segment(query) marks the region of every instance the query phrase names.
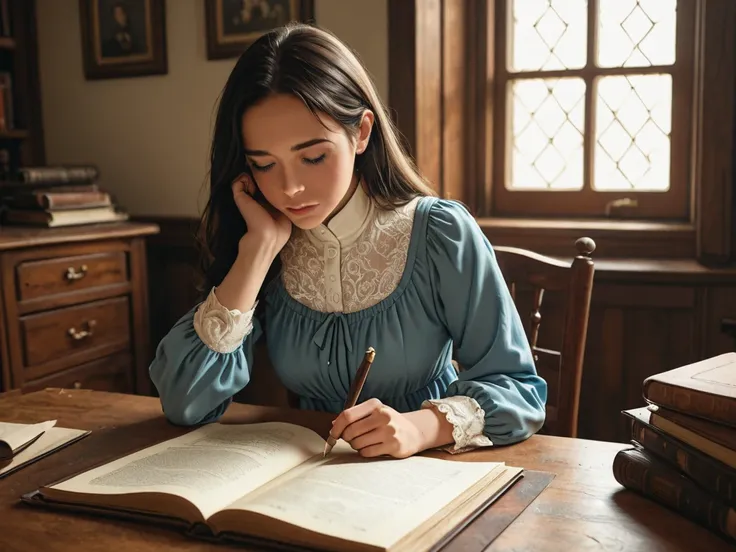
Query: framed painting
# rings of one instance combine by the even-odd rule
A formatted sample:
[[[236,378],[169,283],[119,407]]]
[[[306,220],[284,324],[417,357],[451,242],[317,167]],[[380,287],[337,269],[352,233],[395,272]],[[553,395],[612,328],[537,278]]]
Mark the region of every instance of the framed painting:
[[[207,41],[207,59],[220,59],[240,56],[250,44],[267,31],[292,21],[312,22],[314,17],[314,0],[205,0],[205,13]]]
[[[167,60],[164,0],[79,0],[82,41],[82,48],[85,76],[88,80],[131,77],[168,73]]]

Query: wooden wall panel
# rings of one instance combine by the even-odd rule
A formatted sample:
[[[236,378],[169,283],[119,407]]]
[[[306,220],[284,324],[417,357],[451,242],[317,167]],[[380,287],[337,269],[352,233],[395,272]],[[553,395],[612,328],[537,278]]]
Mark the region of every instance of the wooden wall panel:
[[[620,308],[592,308],[589,319],[588,336],[582,383],[579,416],[579,438],[595,438],[604,440],[608,436],[617,435],[620,429],[620,420],[617,414],[618,406],[622,404],[622,394],[624,390],[625,371],[624,328],[625,330],[624,310]]]
[[[697,197],[696,206],[698,259],[705,263],[722,265],[736,260],[736,195],[734,189],[736,166],[733,161],[736,148],[736,37],[733,32],[736,25],[736,3],[732,0],[710,0],[702,3],[705,30],[701,38],[698,80],[699,98],[697,109],[700,122],[697,139],[699,145],[696,158]]]
[[[390,105],[394,121],[403,135],[405,145],[424,175],[435,187],[437,192],[441,192],[442,180],[443,145],[442,96],[442,43],[442,0],[388,0],[388,27],[389,39],[389,91]]]
[[[630,301],[618,306],[605,299],[610,290],[615,299],[619,286],[598,285],[593,292],[595,300],[590,315],[581,397],[579,436],[584,438],[619,441],[627,441],[627,425],[620,413],[623,409],[644,406],[641,390],[643,380],[650,375],[696,360],[697,346],[694,305],[690,308],[679,305],[671,307],[662,304],[657,297],[651,303]],[[653,290],[647,286],[631,286],[631,294],[627,298],[644,296]]]
[[[467,105],[465,101],[458,101],[465,93],[468,57],[465,36],[468,31],[466,27],[469,21],[468,10],[471,6],[466,0],[444,0],[442,4],[443,15],[442,20],[443,31],[442,50],[442,136],[442,165],[441,196],[448,199],[464,199],[468,197],[465,156],[469,146],[466,142],[467,134],[465,128],[466,109]],[[452,32],[460,28],[463,32]]]
[[[701,314],[704,354],[708,356],[715,356],[727,352],[736,350],[736,342],[732,336],[722,330],[722,322],[726,319],[736,319],[736,284],[732,286],[715,286],[707,288],[703,288],[701,292],[703,297]]]
[[[167,246],[160,246],[152,240],[147,249],[148,268],[149,272],[149,295],[151,326],[151,342],[155,347],[181,316],[194,306],[199,299],[199,295],[196,288],[196,256],[191,248]]]

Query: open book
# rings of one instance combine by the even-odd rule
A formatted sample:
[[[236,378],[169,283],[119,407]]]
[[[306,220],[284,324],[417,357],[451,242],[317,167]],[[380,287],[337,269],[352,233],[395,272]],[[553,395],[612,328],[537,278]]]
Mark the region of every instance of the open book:
[[[4,477],[28,464],[37,460],[87,435],[89,431],[55,427],[56,421],[51,420],[34,424],[25,424],[0,422],[0,478]]]
[[[6,423],[0,422],[0,461],[8,460],[31,444],[36,440],[49,428],[55,426],[55,420],[32,424],[26,424]]]
[[[344,551],[431,550],[469,522],[519,478],[523,470],[499,463],[450,460],[426,457],[364,459],[342,440],[325,459],[322,454],[325,442],[317,433],[301,426],[277,422],[238,425],[210,424],[43,488],[23,498],[27,502],[117,515],[132,514],[164,522],[182,520],[192,534],[225,540],[268,541],[299,547]]]

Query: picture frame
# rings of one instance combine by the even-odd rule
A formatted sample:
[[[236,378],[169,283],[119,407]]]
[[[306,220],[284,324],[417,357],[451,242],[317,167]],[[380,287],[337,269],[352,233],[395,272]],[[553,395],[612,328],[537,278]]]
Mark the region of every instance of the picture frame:
[[[314,16],[314,0],[205,0],[205,11],[207,54],[209,60],[239,57],[256,39],[269,30],[291,21],[313,22]]]
[[[168,66],[166,42],[165,0],[79,0],[79,5],[83,63],[86,80],[135,77],[168,73]]]

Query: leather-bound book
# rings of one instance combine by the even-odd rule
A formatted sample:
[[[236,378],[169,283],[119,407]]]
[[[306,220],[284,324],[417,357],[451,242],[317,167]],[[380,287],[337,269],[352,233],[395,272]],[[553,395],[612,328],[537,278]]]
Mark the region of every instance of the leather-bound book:
[[[10,207],[16,209],[36,209],[59,210],[81,208],[103,207],[112,205],[112,200],[110,194],[105,192],[94,190],[75,192],[59,191],[54,190],[50,191],[39,191],[22,194],[17,194],[8,201]]]
[[[650,413],[646,408],[639,408],[623,412],[632,419],[632,439],[649,452],[658,457],[683,473],[709,493],[719,498],[732,507],[736,507],[736,469],[731,467],[665,432],[651,424]]]
[[[692,416],[653,405],[650,405],[652,413],[650,421],[653,425],[672,435],[685,434],[691,433],[730,449],[736,452],[736,428]]]
[[[727,353],[645,378],[643,385],[643,394],[645,399],[652,404],[689,415],[736,428],[736,353]]]
[[[640,494],[696,523],[700,524],[730,542],[736,543],[736,511],[704,490],[678,471],[641,448],[636,447],[618,452],[613,461],[613,476],[624,487]]]

